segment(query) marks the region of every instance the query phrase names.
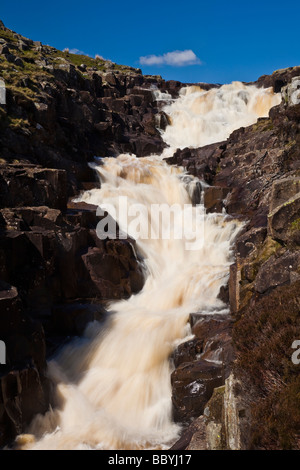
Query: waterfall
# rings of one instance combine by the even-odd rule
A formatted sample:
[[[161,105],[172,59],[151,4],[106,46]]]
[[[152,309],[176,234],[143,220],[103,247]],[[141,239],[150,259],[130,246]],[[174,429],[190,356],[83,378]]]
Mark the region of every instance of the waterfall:
[[[115,158],[106,158],[96,169],[101,180],[101,188],[87,191],[81,195],[80,200],[112,210],[121,228],[136,240],[137,249],[143,260],[146,279],[142,291],[127,300],[112,302],[109,306],[109,321],[104,328],[95,323],[89,324],[83,337],[71,343],[48,365],[50,377],[57,385],[58,407],[43,416],[37,416],[33,421],[27,435],[18,436],[19,447],[33,449],[168,449],[180,435],[180,426],[172,422],[172,410],[170,377],[173,367],[171,357],[176,345],[190,337],[189,314],[196,311],[223,314],[228,312],[227,307],[218,297],[220,287],[227,284],[234,240],[241,224],[224,214],[206,214],[203,204],[191,205],[191,186],[198,182],[196,178],[188,177],[183,169],[167,165],[163,158],[179,147],[198,146],[225,139],[234,128],[254,122],[279,100],[270,90],[261,90],[236,83],[206,92],[197,87],[184,87],[179,98],[166,105],[165,109],[172,121],[163,136],[169,147],[162,155],[153,155],[141,158],[126,153]],[[154,217],[153,206],[162,209],[163,218]],[[168,236],[162,236],[164,229],[169,230]]]
[[[164,111],[169,115],[172,125],[168,126],[164,134],[164,141],[173,148],[191,147],[195,148],[221,141],[226,140],[235,129],[248,126],[255,123],[259,117],[267,117],[271,107],[278,105],[281,101],[281,93],[275,94],[272,88],[265,89],[250,85],[246,85],[239,81],[206,91],[197,86],[193,86],[182,88],[179,98],[165,107]]]

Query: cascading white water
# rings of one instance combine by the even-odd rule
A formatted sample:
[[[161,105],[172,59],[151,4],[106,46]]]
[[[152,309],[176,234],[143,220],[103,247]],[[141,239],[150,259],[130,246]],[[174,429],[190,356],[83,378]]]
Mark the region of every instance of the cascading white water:
[[[170,374],[172,369],[170,356],[176,345],[190,334],[188,324],[189,314],[194,311],[225,313],[228,309],[218,298],[220,287],[228,281],[229,266],[232,261],[231,246],[241,225],[224,214],[206,214],[203,205],[192,207],[183,169],[168,166],[160,155],[138,158],[133,155],[121,155],[117,158],[105,158],[101,166],[97,167],[101,180],[101,188],[88,191],[81,196],[81,200],[105,207],[108,203],[118,211],[121,197],[127,197],[129,210],[137,203],[142,204],[145,210],[141,212],[140,224],[126,227],[130,235],[137,240],[137,249],[144,259],[146,276],[145,284],[141,292],[127,300],[115,302],[110,305],[110,319],[106,327],[101,329],[97,322],[89,325],[83,338],[70,344],[57,359],[49,364],[49,373],[57,385],[57,390],[61,403],[57,409],[35,419],[29,430],[31,436],[19,436],[18,445],[23,448],[42,449],[160,449],[169,447],[179,435],[180,428],[172,422]],[[194,111],[204,110],[210,117],[209,104],[204,108],[196,103],[202,92],[185,90],[185,94],[169,108],[174,126],[168,127],[165,133],[166,141],[174,140],[175,127],[180,134],[180,105],[185,116],[185,127],[180,135],[180,146],[190,146],[186,131],[190,119],[190,127],[194,128],[194,118],[186,111],[186,98]],[[176,211],[168,239],[160,236],[162,228],[151,219],[151,208],[153,204],[176,205]],[[178,237],[186,212],[192,213],[192,227]],[[141,226],[151,227],[152,237],[141,236]],[[116,218],[123,229],[128,214],[121,213]],[[201,234],[201,242],[192,246],[194,233]],[[202,115],[199,133],[205,132]],[[196,102],[193,109],[191,97],[194,93]],[[223,89],[224,100],[230,101]],[[216,131],[215,139],[219,138],[220,132]],[[170,155],[175,148],[166,150]],[[230,97],[235,96],[229,87]],[[210,103],[211,97],[208,91],[207,97]],[[209,126],[209,140],[212,131]]]
[[[164,110],[170,117],[172,125],[168,126],[164,134],[164,141],[173,148],[191,147],[195,148],[221,141],[226,140],[235,129],[248,126],[255,123],[259,117],[267,117],[271,107],[281,103],[281,93],[274,94],[273,89],[258,88],[253,85],[245,85],[239,81],[206,91],[197,86],[182,88],[179,99],[166,106]]]

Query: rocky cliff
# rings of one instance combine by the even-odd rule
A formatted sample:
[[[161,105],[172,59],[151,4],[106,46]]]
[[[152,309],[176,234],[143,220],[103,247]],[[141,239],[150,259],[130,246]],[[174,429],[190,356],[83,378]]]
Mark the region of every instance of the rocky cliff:
[[[151,88],[163,89],[176,94],[181,84],[174,82],[165,83],[160,77],[144,77],[140,70],[118,65],[99,59],[62,52],[25,38],[0,24],[0,75],[5,82],[6,96],[2,88],[2,101],[7,103],[0,105],[0,267],[0,335],[6,346],[6,365],[1,365],[0,410],[0,446],[24,430],[34,414],[48,410],[52,387],[45,374],[46,360],[58,347],[74,335],[80,335],[89,321],[105,319],[105,304],[108,300],[125,298],[142,288],[144,280],[141,264],[137,258],[133,239],[100,241],[95,232],[99,218],[96,214],[96,207],[72,202],[72,197],[85,190],[100,184],[88,163],[93,163],[95,156],[109,156],[124,152],[133,152],[140,156],[161,151],[164,145],[157,128],[167,125],[167,116],[160,112]]]
[[[95,207],[71,202],[80,191],[99,185],[89,164],[98,156],[110,156],[129,151],[140,156],[161,152],[164,146],[159,130],[165,128],[169,121],[152,91],[158,89],[176,96],[182,84],[142,75],[141,71],[102,60],[63,52],[30,40],[9,30],[0,23],[0,75],[6,84],[6,104],[0,105],[0,336],[7,346],[7,364],[0,369],[0,447],[25,430],[34,414],[46,411],[51,400],[51,386],[46,375],[46,359],[70,337],[81,334],[89,321],[105,319],[106,301],[127,297],[140,290],[144,283],[143,272],[131,239],[101,241],[96,235],[97,216]],[[174,354],[175,369],[172,375],[174,418],[187,426],[176,448],[299,448],[299,367],[291,362],[292,342],[299,337],[299,245],[300,241],[299,208],[299,130],[300,106],[297,102],[297,78],[300,74],[300,66],[259,78],[257,84],[283,91],[283,104],[271,110],[269,118],[259,120],[255,125],[235,131],[226,142],[195,149],[178,150],[168,163],[182,166],[211,185],[203,191],[207,211],[225,210],[232,216],[244,220],[245,226],[236,243],[236,261],[231,268],[229,287],[219,293],[230,305],[231,315],[222,319],[191,312],[190,318],[194,339],[180,346]],[[196,380],[201,386],[195,394],[190,386]]]
[[[174,373],[175,390],[173,399],[177,416],[184,420],[193,414],[195,418],[201,413],[201,417],[187,430],[182,439],[174,448],[186,448],[269,449],[298,449],[300,432],[299,397],[299,365],[292,362],[293,342],[298,339],[300,332],[299,301],[300,273],[299,269],[300,219],[299,192],[300,186],[300,97],[299,86],[300,67],[275,72],[271,77],[263,77],[256,82],[282,91],[282,104],[271,109],[268,118],[259,119],[257,123],[246,128],[241,128],[232,133],[226,142],[195,149],[178,150],[169,160],[169,164],[182,165],[192,174],[209,183],[210,187],[204,189],[204,201],[208,212],[225,210],[228,214],[243,221],[245,226],[235,242],[235,263],[231,266],[228,292],[223,291],[220,295],[229,302],[231,314],[229,319],[222,322],[193,315],[191,319],[192,330],[197,338],[184,348],[189,351],[183,366],[179,366]],[[192,371],[201,368],[194,352],[196,341],[202,360],[216,352],[223,366],[202,377],[206,395],[202,401],[191,395],[189,385],[194,379]],[[182,368],[187,372],[180,386]]]

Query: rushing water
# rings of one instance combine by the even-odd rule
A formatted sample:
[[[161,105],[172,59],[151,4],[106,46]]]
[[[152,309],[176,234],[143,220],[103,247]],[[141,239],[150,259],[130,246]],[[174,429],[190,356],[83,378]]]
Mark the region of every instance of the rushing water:
[[[28,430],[29,434],[18,437],[18,447],[36,449],[166,449],[178,438],[180,429],[172,420],[170,375],[172,370],[171,354],[177,344],[189,336],[188,317],[191,312],[226,313],[226,307],[218,298],[219,288],[227,283],[233,242],[240,227],[238,223],[224,214],[206,214],[203,205],[191,206],[191,188],[195,183],[195,178],[187,178],[183,170],[166,164],[162,157],[171,154],[178,147],[199,146],[225,139],[233,129],[255,122],[258,117],[267,115],[268,111],[280,99],[269,90],[261,90],[238,83],[205,92],[198,87],[184,88],[179,99],[168,104],[165,109],[173,124],[168,126],[163,137],[170,147],[160,156],[154,155],[139,159],[132,155],[121,155],[117,158],[106,158],[97,168],[101,181],[101,188],[88,191],[80,197],[83,201],[115,209],[121,229],[125,228],[132,237],[137,239],[137,249],[143,258],[146,278],[142,291],[128,300],[111,303],[109,307],[109,321],[105,327],[93,323],[88,326],[84,336],[66,347],[56,359],[49,363],[49,374],[57,386],[58,407],[44,415],[36,417]],[[162,225],[151,217],[153,204],[163,204],[167,207],[175,207],[169,237],[162,236]],[[126,224],[128,214],[120,209],[120,202],[126,198],[128,209],[142,205],[138,224]],[[191,221],[189,226],[182,230],[185,220]]]
[[[267,117],[271,107],[281,103],[281,94],[274,94],[272,88],[266,89],[257,87],[253,85],[245,85],[239,81],[206,91],[197,86],[182,88],[179,98],[164,109],[171,118],[172,126],[167,127],[164,137],[165,142],[174,148],[192,147],[196,148],[216,142],[220,142],[227,139],[231,132],[238,128],[248,126],[256,122],[258,117]]]

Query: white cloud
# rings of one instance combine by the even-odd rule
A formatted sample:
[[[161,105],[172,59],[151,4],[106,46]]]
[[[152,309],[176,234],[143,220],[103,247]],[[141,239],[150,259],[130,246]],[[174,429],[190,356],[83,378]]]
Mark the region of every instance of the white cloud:
[[[107,60],[105,59],[104,58],[104,57],[98,54],[96,54],[95,57],[95,59],[103,60]]]
[[[72,53],[70,54],[86,55],[84,52],[76,48],[68,49],[70,48],[65,48],[64,47],[63,52]]]
[[[77,49],[78,48],[72,48],[74,49],[70,49],[69,52],[72,54],[84,55],[86,54],[82,51]]]
[[[195,54],[192,50],[187,50],[181,51],[177,50],[175,51],[166,53],[162,55],[151,55],[140,57],[139,61],[141,65],[145,65],[149,66],[154,65],[164,65],[177,66],[179,67],[191,65],[201,64],[201,61]]]

